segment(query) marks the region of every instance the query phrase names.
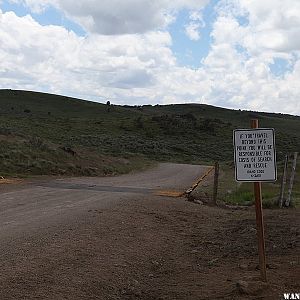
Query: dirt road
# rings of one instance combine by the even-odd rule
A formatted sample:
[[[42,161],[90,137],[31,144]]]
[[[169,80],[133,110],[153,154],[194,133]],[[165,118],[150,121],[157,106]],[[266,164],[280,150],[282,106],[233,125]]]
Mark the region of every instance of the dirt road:
[[[255,222],[253,211],[232,211],[198,205],[188,202],[183,198],[172,198],[157,196],[157,191],[172,190],[182,191],[190,186],[207,168],[197,166],[170,164],[163,164],[146,172],[111,178],[77,178],[50,180],[39,180],[13,188],[0,187],[0,299],[188,299],[279,299],[283,292],[299,292],[299,214],[297,210],[266,211],[267,243],[269,285],[261,285],[258,280]]]
[[[134,200],[139,198],[143,195],[153,195],[160,191],[174,190],[183,191],[189,187],[207,168],[193,165],[167,164],[162,164],[157,167],[142,173],[114,177],[92,178],[75,178],[50,180],[36,180],[26,184],[18,186],[18,190],[6,191],[1,192],[0,231],[0,239],[6,238],[13,239],[17,236],[31,235],[33,231],[39,231],[44,228],[49,228],[53,225],[69,223],[69,219],[80,218],[81,213],[88,209],[112,209],[116,206],[123,205],[122,202],[126,199]]]

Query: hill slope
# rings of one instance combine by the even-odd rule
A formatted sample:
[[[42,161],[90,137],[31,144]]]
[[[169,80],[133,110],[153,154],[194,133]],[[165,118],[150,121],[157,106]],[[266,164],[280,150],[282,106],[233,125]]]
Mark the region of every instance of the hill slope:
[[[69,175],[99,175],[125,172],[142,166],[150,160],[159,161],[194,162],[232,161],[232,130],[236,128],[249,128],[250,119],[257,117],[260,121],[260,126],[275,128],[278,155],[280,160],[283,153],[300,150],[300,117],[286,115],[229,110],[206,105],[192,104],[158,106],[146,106],[138,107],[106,105],[54,95],[33,92],[6,90],[0,90],[0,175],[64,174]]]

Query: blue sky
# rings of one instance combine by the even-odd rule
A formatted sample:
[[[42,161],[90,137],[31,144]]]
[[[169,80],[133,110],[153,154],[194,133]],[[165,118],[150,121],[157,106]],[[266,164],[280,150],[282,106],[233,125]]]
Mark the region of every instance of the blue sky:
[[[13,11],[17,16],[22,17],[27,15],[31,15],[39,24],[44,25],[56,25],[65,27],[66,29],[74,31],[78,35],[82,36],[87,35],[85,31],[80,25],[73,22],[68,18],[66,18],[63,12],[59,10],[52,6],[48,6],[46,10],[39,13],[32,12],[29,7],[21,3],[17,3],[6,0],[4,0],[0,5],[1,10],[4,12],[8,12]]]
[[[205,23],[205,27],[201,29],[200,33],[201,37],[199,41],[194,41],[189,39],[184,30],[184,25],[188,23],[189,17],[189,10],[183,10],[179,12],[176,21],[171,25],[169,29],[173,39],[173,44],[172,49],[177,58],[179,64],[184,66],[186,65],[195,68],[199,67],[203,58],[207,56],[209,52],[212,39],[210,35],[212,28],[212,24],[216,17],[216,12],[214,8],[218,1],[219,0],[215,0],[210,2],[203,10],[203,19]]]
[[[235,108],[285,112],[300,114],[299,89],[295,86],[299,76],[299,43],[300,9],[298,0],[288,0],[284,3],[278,0],[264,3],[258,0],[250,2],[231,0],[169,0],[158,0],[156,4],[148,0],[125,0],[121,2],[114,0],[90,0],[80,3],[63,0],[46,0],[42,2],[34,0],[5,0],[0,2],[1,17],[0,30],[0,53],[5,59],[0,62],[0,88],[11,88],[30,89],[82,97],[96,101],[109,98],[119,104],[170,103],[180,103],[197,102]],[[286,106],[279,104],[287,101],[292,103]],[[274,16],[282,21],[274,21]]]

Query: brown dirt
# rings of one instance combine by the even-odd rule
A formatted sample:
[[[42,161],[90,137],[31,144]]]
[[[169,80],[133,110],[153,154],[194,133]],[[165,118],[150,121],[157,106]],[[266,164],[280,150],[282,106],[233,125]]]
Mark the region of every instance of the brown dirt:
[[[299,239],[299,210],[265,210],[266,239],[268,270],[268,285],[262,284],[259,280],[256,234],[255,229],[255,215],[253,209],[244,211],[223,209],[194,204],[186,201],[182,198],[169,198],[150,195],[136,195],[108,208],[85,208],[79,217],[49,230],[45,236],[42,231],[21,238],[13,251],[8,241],[0,249],[0,299],[174,299],[283,299],[283,292],[300,292]],[[10,253],[5,252],[5,248],[10,249]]]

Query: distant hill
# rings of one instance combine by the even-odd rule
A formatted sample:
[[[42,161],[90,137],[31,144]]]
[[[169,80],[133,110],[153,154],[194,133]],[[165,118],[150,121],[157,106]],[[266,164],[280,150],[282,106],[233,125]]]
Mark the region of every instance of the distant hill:
[[[233,157],[232,140],[232,130],[236,128],[249,128],[250,119],[259,118],[260,126],[275,128],[278,158],[282,158],[284,153],[300,150],[300,117],[288,115],[245,111],[224,109],[207,105],[199,104],[128,106],[107,105],[60,96],[35,92],[8,90],[0,90],[0,176],[13,175],[86,175],[90,176],[123,173],[146,165],[151,161],[170,161],[196,163],[219,161],[232,161]]]

